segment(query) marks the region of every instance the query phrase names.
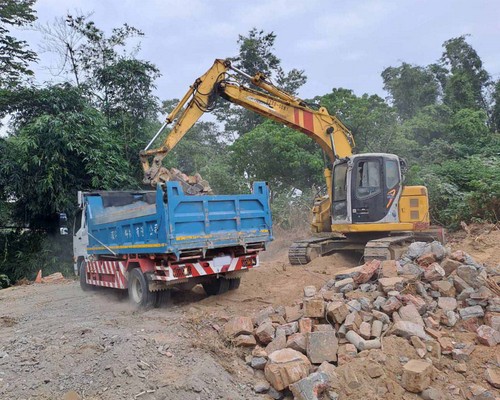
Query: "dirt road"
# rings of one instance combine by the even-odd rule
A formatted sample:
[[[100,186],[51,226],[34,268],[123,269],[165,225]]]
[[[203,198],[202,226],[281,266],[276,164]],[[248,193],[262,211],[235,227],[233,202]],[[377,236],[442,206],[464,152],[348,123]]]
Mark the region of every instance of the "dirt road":
[[[15,287],[0,291],[0,398],[19,399],[59,399],[73,390],[85,399],[253,399],[257,396],[252,389],[254,380],[252,369],[246,366],[237,349],[228,349],[221,343],[217,330],[230,315],[247,315],[270,304],[286,305],[300,297],[304,285],[311,284],[322,285],[333,271],[357,263],[354,259],[335,256],[306,267],[290,267],[284,260],[264,263],[244,276],[239,290],[215,297],[207,297],[199,286],[190,292],[175,293],[171,307],[146,311],[138,311],[131,307],[127,300],[105,289],[94,292],[82,292],[77,282],[70,281],[60,284],[43,284]]]
[[[214,297],[207,297],[199,286],[190,292],[175,292],[171,307],[140,312],[131,307],[126,299],[108,290],[82,293],[77,282],[71,281],[58,284],[43,284],[14,287],[0,291],[0,399],[138,399],[142,400],[163,399],[254,399],[260,397],[252,390],[255,379],[253,370],[244,363],[242,350],[225,347],[217,331],[231,315],[249,315],[268,306],[290,305],[302,296],[303,287],[307,285],[321,286],[336,271],[359,264],[359,258],[339,255],[317,259],[307,266],[291,267],[286,261],[287,240],[277,240],[263,258],[262,266],[245,274],[238,290]],[[496,229],[485,232],[480,231],[460,237],[453,242],[454,247],[464,248],[480,261],[493,265],[498,263],[498,244],[500,240],[500,231]]]

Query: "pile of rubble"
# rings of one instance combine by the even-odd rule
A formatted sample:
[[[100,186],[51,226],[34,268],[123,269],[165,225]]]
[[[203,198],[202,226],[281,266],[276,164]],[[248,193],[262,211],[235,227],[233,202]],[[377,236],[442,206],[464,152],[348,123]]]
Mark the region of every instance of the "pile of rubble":
[[[258,382],[254,387],[256,393],[266,393],[272,398],[279,399],[287,396],[305,400],[342,398],[357,395],[349,398],[402,398],[416,392],[424,399],[494,399],[500,384],[500,354],[494,354],[500,341],[500,270],[479,265],[466,253],[459,251],[451,253],[439,243],[414,242],[400,261],[372,261],[334,276],[319,291],[313,286],[304,287],[304,298],[291,306],[267,307],[252,317],[240,316],[230,319],[221,330],[224,339],[236,346],[247,348],[246,363],[252,367]],[[484,382],[481,386],[464,379],[461,385],[449,383],[444,391],[441,370],[446,365],[457,373],[466,374],[467,363],[477,346],[490,346],[492,355],[484,374]],[[475,340],[463,343],[455,340],[452,331],[475,333]],[[408,349],[410,357],[402,356],[394,361],[399,349]]]

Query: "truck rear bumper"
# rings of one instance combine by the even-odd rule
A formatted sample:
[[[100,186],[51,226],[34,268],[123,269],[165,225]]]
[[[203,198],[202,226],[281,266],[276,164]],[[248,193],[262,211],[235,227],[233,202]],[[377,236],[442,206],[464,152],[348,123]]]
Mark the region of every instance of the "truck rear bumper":
[[[87,261],[87,271],[86,282],[91,285],[123,289],[128,289],[128,272],[133,268],[140,268],[152,284],[150,290],[159,290],[165,287],[192,281],[201,282],[206,278],[218,276],[224,276],[228,278],[234,277],[239,273],[259,266],[258,254],[245,254],[235,257],[228,256],[216,257],[209,260],[198,260],[191,262],[171,263],[160,259],[142,258],[130,258],[118,261],[102,260]]]

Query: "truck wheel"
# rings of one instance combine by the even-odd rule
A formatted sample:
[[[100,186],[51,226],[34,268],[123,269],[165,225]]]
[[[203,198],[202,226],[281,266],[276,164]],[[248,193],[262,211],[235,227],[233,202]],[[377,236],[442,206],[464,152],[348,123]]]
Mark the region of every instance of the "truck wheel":
[[[139,307],[144,308],[149,308],[155,305],[156,297],[156,293],[149,291],[149,286],[145,276],[139,268],[134,268],[129,272],[128,287],[128,292],[130,301]]]
[[[240,284],[241,278],[234,278],[229,280],[229,290],[235,290],[239,288]]]
[[[84,260],[80,262],[79,270],[79,274],[80,286],[83,291],[89,291],[93,289],[93,285],[88,284],[86,281],[86,263]]]
[[[217,279],[215,278],[211,280],[202,284],[203,287],[205,291],[209,296],[222,294],[228,291],[230,283],[228,279],[222,278]]]
[[[169,305],[171,301],[171,289],[166,289],[164,290],[158,291],[156,294],[156,298],[155,307],[165,307]]]

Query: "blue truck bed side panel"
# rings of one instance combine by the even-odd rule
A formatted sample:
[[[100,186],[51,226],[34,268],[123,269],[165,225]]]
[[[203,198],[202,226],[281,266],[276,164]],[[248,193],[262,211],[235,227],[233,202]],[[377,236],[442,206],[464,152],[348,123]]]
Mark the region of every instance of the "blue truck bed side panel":
[[[272,240],[272,231],[271,214],[269,206],[269,191],[265,182],[254,182],[252,194],[233,195],[192,196],[184,194],[179,182],[167,182],[165,188],[158,186],[156,193],[156,201],[152,204],[142,200],[143,194],[135,194],[134,201],[130,204],[105,207],[102,194],[89,194],[86,198],[86,207],[89,236],[88,254],[112,254],[171,253],[178,254],[184,250],[220,248],[264,242]]]

